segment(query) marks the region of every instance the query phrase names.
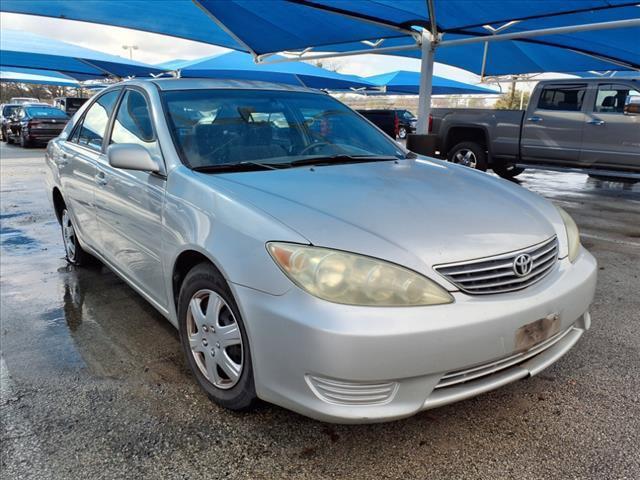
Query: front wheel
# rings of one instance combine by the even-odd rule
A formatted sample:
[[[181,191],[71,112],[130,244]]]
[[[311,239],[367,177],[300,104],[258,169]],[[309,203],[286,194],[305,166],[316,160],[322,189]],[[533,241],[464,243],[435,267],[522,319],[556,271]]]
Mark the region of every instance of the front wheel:
[[[448,153],[447,157],[450,162],[455,163],[479,170],[483,171],[487,171],[487,156],[484,147],[475,142],[470,142],[461,142],[454,146]]]
[[[187,361],[199,384],[212,400],[224,407],[233,410],[246,410],[252,407],[257,401],[254,383],[250,349],[245,327],[238,308],[229,288],[221,274],[211,264],[203,263],[193,268],[186,276],[180,290],[178,305],[180,339]]]

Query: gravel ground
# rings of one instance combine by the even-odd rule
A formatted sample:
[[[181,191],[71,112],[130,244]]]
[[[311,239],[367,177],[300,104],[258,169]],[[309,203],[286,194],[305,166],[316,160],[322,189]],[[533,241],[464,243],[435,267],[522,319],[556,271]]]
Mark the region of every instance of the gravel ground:
[[[76,269],[66,266],[58,228],[44,191],[42,149],[23,150],[1,144],[1,245],[0,476],[4,479],[150,478],[311,479],[401,478],[640,479],[640,186],[593,180],[583,175],[536,171],[522,175],[522,186],[543,194],[569,210],[581,228],[583,244],[597,257],[600,267],[598,288],[592,310],[593,328],[561,361],[537,376],[461,403],[421,413],[403,421],[377,425],[343,426],[323,424],[267,404],[248,414],[231,414],[208,401],[188,371],[174,329],[141,298],[105,268]]]

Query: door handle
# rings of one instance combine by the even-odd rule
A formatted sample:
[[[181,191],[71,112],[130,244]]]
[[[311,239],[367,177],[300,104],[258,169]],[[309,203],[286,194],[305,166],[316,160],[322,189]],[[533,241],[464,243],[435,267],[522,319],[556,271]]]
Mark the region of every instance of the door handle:
[[[606,123],[605,122],[604,120],[597,119],[593,119],[589,121],[588,120],[587,124],[598,126],[602,126]]]
[[[533,116],[528,118],[527,117],[527,121],[538,123],[543,121],[543,118],[538,116]]]
[[[103,186],[107,184],[108,183],[105,175],[104,172],[98,172],[95,176],[94,178],[97,184],[101,186]]]

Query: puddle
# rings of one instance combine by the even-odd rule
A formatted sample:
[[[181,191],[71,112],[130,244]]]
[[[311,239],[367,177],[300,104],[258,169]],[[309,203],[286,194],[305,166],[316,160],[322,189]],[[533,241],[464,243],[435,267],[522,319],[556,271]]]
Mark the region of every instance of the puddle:
[[[10,227],[2,226],[0,229],[0,244],[8,248],[18,247],[28,249],[33,249],[38,246],[38,242],[34,239],[28,236],[21,230]]]

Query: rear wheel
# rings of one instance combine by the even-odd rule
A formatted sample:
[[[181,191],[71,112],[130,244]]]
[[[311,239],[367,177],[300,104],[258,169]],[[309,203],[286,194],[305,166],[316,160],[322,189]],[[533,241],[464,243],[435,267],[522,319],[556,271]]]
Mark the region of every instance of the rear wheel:
[[[249,344],[244,323],[230,290],[222,275],[211,264],[203,263],[195,267],[187,274],[180,290],[178,305],[180,339],[188,363],[198,382],[212,400],[224,407],[234,410],[245,410],[251,408],[257,401],[255,389]]]
[[[483,146],[475,142],[460,142],[451,149],[448,154],[447,157],[449,161],[455,163],[479,170],[483,171],[487,171],[487,156]]]
[[[501,177],[507,179],[511,179],[524,172],[524,168],[517,167],[511,163],[501,163],[492,165],[492,168],[495,173]]]
[[[61,225],[63,241],[67,260],[70,264],[78,266],[88,263],[92,257],[86,252],[82,248],[79,243],[71,217],[66,207],[64,207],[61,216]]]

